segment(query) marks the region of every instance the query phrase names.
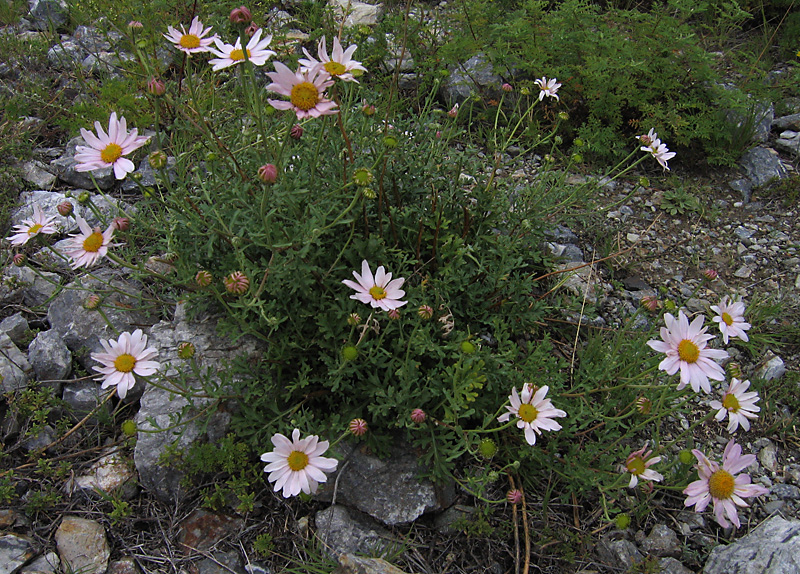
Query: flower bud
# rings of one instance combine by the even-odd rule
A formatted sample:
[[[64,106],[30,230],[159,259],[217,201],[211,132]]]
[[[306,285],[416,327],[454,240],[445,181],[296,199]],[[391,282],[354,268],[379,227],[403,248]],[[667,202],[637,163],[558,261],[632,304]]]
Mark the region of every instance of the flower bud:
[[[654,295],[646,295],[641,298],[640,302],[643,308],[651,312],[655,312],[658,308],[658,298]]]
[[[692,452],[688,449],[684,449],[679,452],[679,461],[684,465],[689,465],[694,462],[695,458]]]
[[[585,143],[581,138],[576,138],[573,140],[573,144],[577,147],[582,147],[586,144]]]
[[[343,358],[347,361],[352,361],[356,359],[358,355],[358,348],[352,345],[348,345],[343,348],[342,352]]]
[[[57,205],[57,211],[61,216],[66,217],[72,214],[74,210],[74,207],[72,203],[68,201],[65,201]]]
[[[520,91],[522,94],[523,95],[527,96],[530,95],[530,90],[529,88],[524,86],[525,87],[522,87]]]
[[[506,497],[509,503],[514,505],[522,503],[523,498],[523,494],[521,490],[517,489],[509,490]]]
[[[418,310],[418,314],[422,319],[427,320],[431,319],[433,315],[433,309],[431,306],[422,304]]]
[[[638,182],[639,186],[644,187],[648,187],[650,184],[649,179],[643,176],[641,177],[640,177]]]
[[[135,435],[137,432],[137,424],[134,420],[128,419],[122,423],[121,428],[123,434],[130,437]]]
[[[273,164],[266,164],[259,167],[258,171],[258,175],[259,179],[265,183],[270,184],[274,184],[277,180],[278,174],[277,167]]]
[[[476,349],[475,345],[472,342],[468,341],[463,341],[460,346],[461,351],[466,354],[471,354],[475,353]]]
[[[367,432],[368,428],[367,422],[363,419],[357,418],[350,421],[348,428],[349,432],[358,437],[363,436]]]
[[[397,309],[390,309],[387,313],[388,317],[393,320],[398,320],[400,317],[400,311]]]
[[[509,92],[513,91],[513,87],[508,83],[503,83],[501,87],[501,89],[505,92]]]
[[[631,522],[631,517],[626,513],[622,513],[617,515],[615,519],[616,527],[620,530],[625,530],[630,526]]]
[[[301,124],[294,124],[290,130],[290,137],[296,140],[300,140],[303,134],[304,130]]]
[[[554,137],[554,141],[555,145],[560,145],[563,143],[563,139],[561,136],[557,135]]]
[[[347,324],[351,326],[357,326],[359,325],[361,320],[360,316],[356,313],[352,313],[348,316],[347,320]]]
[[[248,37],[252,37],[259,29],[259,25],[258,27],[255,23],[251,23],[245,28],[244,32]],[[268,108],[271,109],[275,109],[273,108]]]
[[[130,226],[130,222],[129,218],[125,217],[117,217],[112,220],[112,224],[113,228],[120,232],[124,232],[128,230]]]
[[[15,254],[12,258],[13,264],[18,267],[21,267],[25,265],[27,261],[27,258],[25,254],[17,253],[19,254]]]
[[[635,407],[638,412],[643,415],[647,415],[651,412],[653,403],[648,397],[641,396],[636,399],[635,403]]]
[[[362,167],[355,170],[352,176],[352,178],[355,184],[360,187],[366,187],[372,182],[374,178],[372,172],[367,168]]]
[[[394,149],[398,147],[399,143],[398,139],[392,135],[388,135],[383,138],[383,143],[386,148],[390,149]]]
[[[558,116],[562,121],[566,121],[569,119],[569,115],[567,112],[561,111],[563,112],[559,112]]]
[[[147,84],[147,92],[151,95],[155,97],[160,97],[164,95],[166,91],[166,87],[163,81],[160,80],[155,77],[151,77]]]
[[[248,291],[250,284],[248,277],[240,271],[236,271],[223,278],[223,282],[228,293],[235,295],[243,295]]]
[[[493,440],[489,438],[484,438],[479,445],[478,450],[481,456],[486,459],[490,459],[494,457],[497,452],[497,445]]]
[[[88,310],[95,310],[100,306],[101,302],[101,297],[96,294],[90,294],[84,302],[83,307]]]
[[[196,351],[196,347],[190,342],[181,342],[177,348],[177,353],[179,358],[185,360],[191,359],[195,355]]]
[[[364,104],[362,108],[362,113],[366,116],[371,116],[375,114],[376,113],[376,109],[374,105],[370,104]]]
[[[201,270],[197,272],[195,277],[195,281],[198,286],[204,288],[209,286],[212,282],[213,278],[210,272],[206,270]]]
[[[252,15],[249,9],[245,6],[241,6],[232,10],[230,14],[229,19],[232,24],[249,24],[252,20]]]
[[[133,20],[128,23],[128,27],[132,29],[139,29],[143,28],[143,26],[142,22],[135,20]]]
[[[709,281],[713,281],[717,279],[719,275],[717,271],[716,270],[711,268],[708,268],[703,271],[703,277]]]
[[[735,378],[742,380],[742,372],[741,365],[736,362],[729,362],[725,368],[726,372],[731,379]]]
[[[89,192],[85,191],[82,192],[77,195],[77,199],[78,203],[82,205],[88,203],[90,200],[90,196]]]
[[[427,417],[426,412],[419,408],[417,408],[412,411],[410,416],[412,421],[415,423],[420,424],[424,423]]]
[[[156,169],[162,169],[166,167],[167,163],[167,155],[162,151],[158,150],[153,152],[148,155],[148,161],[151,168]]]
[[[369,187],[365,187],[361,189],[361,191],[362,195],[366,198],[372,200],[376,198],[377,194],[374,189],[373,189]]]
[[[575,163],[581,163],[583,162],[583,158],[581,154],[575,153],[571,155],[571,161]]]
[[[460,107],[458,103],[456,103],[447,113],[447,115],[451,118],[456,118],[458,114],[459,107]]]

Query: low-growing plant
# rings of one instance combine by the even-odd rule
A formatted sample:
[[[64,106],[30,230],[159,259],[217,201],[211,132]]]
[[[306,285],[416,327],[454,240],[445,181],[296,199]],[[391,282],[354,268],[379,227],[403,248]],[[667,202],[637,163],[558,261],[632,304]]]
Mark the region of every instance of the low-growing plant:
[[[664,191],[662,197],[660,205],[661,209],[673,216],[686,214],[687,212],[702,213],[704,208],[697,197],[683,185],[678,186]]]

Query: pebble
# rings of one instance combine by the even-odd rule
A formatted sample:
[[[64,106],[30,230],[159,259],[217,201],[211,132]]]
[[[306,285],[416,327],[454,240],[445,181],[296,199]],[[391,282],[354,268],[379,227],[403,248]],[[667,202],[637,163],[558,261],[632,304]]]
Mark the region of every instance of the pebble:
[[[752,275],[752,269],[746,265],[744,265],[737,270],[734,274],[735,277],[747,279]]]

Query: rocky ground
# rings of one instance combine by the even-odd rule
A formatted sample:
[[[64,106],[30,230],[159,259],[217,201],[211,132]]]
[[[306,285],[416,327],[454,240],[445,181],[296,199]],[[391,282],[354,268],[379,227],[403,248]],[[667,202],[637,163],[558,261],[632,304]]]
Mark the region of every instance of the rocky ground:
[[[764,122],[759,143],[736,168],[701,179],[677,158],[671,162],[675,175],[669,184],[638,186],[634,178],[597,186],[598,210],[550,233],[549,248],[565,270],[603,259],[602,263],[584,267],[564,286],[591,299],[594,310],[581,319],[594,328],[616,328],[633,315],[646,294],[683,305],[691,312],[704,312],[723,295],[740,295],[765,318],[766,336],[777,333],[772,352],[756,358],[741,350],[736,358],[746,376],[771,381],[784,394],[765,394],[763,415],[740,442],[759,459],[748,471],[771,492],[743,514],[743,529],[719,533],[708,513],[676,512],[682,501],[677,497],[635,528],[619,530],[598,520],[598,513],[556,509],[551,516],[538,516],[533,497],[526,528],[510,505],[487,515],[464,490],[420,481],[415,455],[400,446],[388,460],[380,460],[356,448],[344,447],[335,487],[313,501],[287,505],[267,491],[257,493],[257,502],[238,513],[231,511],[243,500],[225,500],[214,510],[200,508],[203,493],[214,484],[214,475],[201,484],[183,482],[184,470],[163,464],[175,436],[145,432],[199,408],[158,387],[137,388],[110,413],[102,408],[98,384],[84,374],[92,371],[89,354],[108,333],[86,301],[87,288],[103,290],[105,315],[120,331],[143,327],[176,372],[184,365],[176,357],[180,342],[193,341],[202,369],[213,369],[233,355],[257,356],[256,341],[232,344],[215,333],[213,316],[189,319],[180,304],[165,314],[143,312],[139,304],[156,290],[111,268],[100,273],[106,287],[75,279],[64,265],[37,274],[26,267],[6,266],[0,290],[3,311],[0,340],[3,391],[21,393],[41,382],[64,402],[51,406],[30,439],[19,440],[28,430],[10,398],[2,407],[0,493],[15,501],[0,509],[0,574],[69,572],[121,574],[150,573],[249,574],[288,571],[339,572],[509,572],[524,553],[524,528],[533,535],[530,572],[623,572],[635,563],[639,571],[681,573],[704,570],[708,573],[800,572],[796,557],[800,541],[800,442],[790,429],[797,414],[796,387],[800,359],[796,321],[800,308],[800,234],[794,142],[800,129],[798,110]],[[76,198],[92,182],[74,170],[74,142],[36,150],[33,159],[19,166],[30,191],[22,194],[10,224],[30,216],[34,203],[51,212],[65,200],[87,219],[93,216]],[[230,417],[224,403],[207,427],[189,424],[176,445],[182,450],[202,439],[223,440]],[[110,200],[95,194],[92,200],[107,214],[114,214],[117,202],[134,198],[133,187],[115,187],[113,178],[97,175]],[[539,157],[512,157],[501,175],[522,184],[537,177]],[[105,423],[107,417],[136,420],[135,438]],[[718,457],[728,439],[714,429],[702,437]],[[52,463],[29,463],[30,453],[46,452]],[[71,220],[58,218],[62,238],[75,229]],[[0,65],[6,88],[17,73]],[[381,560],[358,558],[357,553],[383,556],[403,570]],[[144,161],[140,168],[144,183],[154,176]],[[650,324],[660,322],[660,314],[639,317]],[[703,278],[707,268],[719,273],[714,282]],[[574,186],[584,182],[587,176],[576,174],[569,179]],[[498,484],[495,498],[502,498],[508,485]],[[58,264],[42,252],[38,263]],[[31,34],[33,30],[15,29],[4,33]],[[164,261],[150,262],[164,272]]]

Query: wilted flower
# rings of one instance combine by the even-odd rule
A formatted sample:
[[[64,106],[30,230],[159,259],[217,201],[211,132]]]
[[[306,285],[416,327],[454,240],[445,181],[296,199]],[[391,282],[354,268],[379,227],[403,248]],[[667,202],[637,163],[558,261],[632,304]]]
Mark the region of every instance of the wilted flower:
[[[715,416],[715,420],[722,421],[728,415],[729,421],[727,428],[728,432],[732,433],[736,431],[740,425],[746,431],[750,430],[750,423],[748,419],[756,419],[761,408],[754,404],[760,400],[757,392],[746,392],[750,385],[750,381],[742,381],[733,377],[729,388],[723,395],[722,402],[714,400],[710,402],[711,409],[719,409]]]
[[[540,89],[539,98],[540,102],[546,96],[559,100],[560,99],[557,93],[562,84],[558,83],[556,79],[554,78],[548,80],[545,76],[540,79],[533,80]]]
[[[727,518],[736,526],[740,527],[740,522],[736,506],[749,507],[743,498],[765,495],[770,491],[761,485],[752,484],[749,474],[737,474],[757,460],[755,455],[742,455],[741,446],[730,440],[725,449],[721,466],[717,462],[709,460],[700,450],[691,450],[697,460],[698,480],[689,484],[683,492],[687,497],[684,503],[686,507],[695,506],[695,512],[701,512],[713,501],[715,518],[720,525],[727,528],[729,524]]]
[[[711,306],[711,310],[718,314],[711,321],[718,323],[724,343],[728,344],[730,338],[738,338],[746,342],[750,339],[745,331],[750,329],[752,325],[744,321],[745,304],[741,301],[731,302],[728,296],[724,296],[719,305]]]
[[[512,388],[512,392],[509,397],[510,405],[506,407],[509,412],[502,414],[497,420],[502,423],[509,420],[512,414],[518,418],[517,427],[524,430],[526,440],[531,446],[536,444],[536,433],[541,434],[542,430],[558,431],[562,428],[553,418],[558,417],[566,417],[566,412],[553,407],[550,399],[545,398],[549,389],[548,385],[537,389],[527,382],[523,387],[521,395],[517,393],[516,387]]]
[[[313,58],[305,48],[303,48],[306,58],[299,59],[298,63],[301,67],[302,73],[309,73],[320,67],[326,71],[331,77],[340,79],[344,81],[352,81],[358,83],[353,74],[353,70],[366,71],[366,68],[359,62],[351,59],[358,45],[353,44],[344,51],[338,38],[334,36],[333,43],[333,48],[329,57],[326,45],[326,38],[323,36],[320,40],[318,46],[318,54],[319,60]]]
[[[196,284],[200,287],[207,287],[212,283],[213,278],[210,272],[206,270],[201,270],[196,273],[195,280]]]
[[[413,422],[417,424],[421,424],[424,423],[427,417],[425,411],[419,408],[415,408],[411,413],[410,417]]]
[[[128,173],[133,172],[136,168],[132,161],[124,157],[148,142],[150,138],[143,136],[138,136],[138,130],[134,127],[129,133],[125,118],[121,116],[118,121],[116,112],[112,112],[109,120],[108,133],[105,132],[99,122],[95,122],[97,135],[81,127],[80,133],[89,146],[77,146],[74,158],[77,163],[75,170],[79,172],[84,172],[109,167],[113,167],[116,179],[123,179]]]
[[[258,29],[247,44],[246,48],[243,49],[241,45],[241,39],[237,39],[233,45],[227,44],[222,42],[217,38],[214,39],[215,48],[209,48],[210,52],[218,57],[208,60],[215,72],[219,70],[244,62],[246,57],[248,61],[257,66],[263,66],[271,56],[277,55],[274,51],[267,49],[270,44],[272,39],[272,35],[268,35],[262,41],[261,36],[262,30]]]
[[[230,12],[229,19],[232,24],[249,24],[252,20],[252,15],[249,9],[244,6],[240,6],[239,8],[235,8]]]
[[[199,17],[195,17],[192,21],[188,33],[181,23],[180,28],[180,32],[171,26],[168,26],[168,33],[163,36],[171,41],[178,49],[190,55],[194,53],[205,52],[209,51],[211,45],[217,37],[216,34],[212,37],[204,38],[211,30],[211,26],[204,29]]]
[[[72,259],[71,265],[74,270],[80,267],[90,267],[94,265],[101,259],[106,256],[114,234],[114,228],[112,223],[103,233],[98,226],[94,229],[90,228],[87,222],[79,216],[75,216],[81,233],[71,236],[70,242],[65,250],[65,254]]]
[[[663,480],[663,475],[648,468],[662,460],[660,456],[650,458],[652,451],[648,451],[646,446],[638,450],[633,452],[627,457],[624,470],[623,472],[627,472],[631,474],[631,478],[628,487],[635,488],[639,479],[659,482]]]
[[[690,325],[684,312],[680,310],[677,321],[670,313],[665,314],[666,327],[662,327],[660,331],[662,341],[651,340],[646,343],[653,349],[667,355],[657,367],[671,376],[680,370],[680,383],[676,389],[680,390],[690,383],[693,390],[698,393],[700,389],[707,393],[711,392],[709,379],[724,381],[724,369],[713,359],[724,359],[728,357],[727,351],[707,348],[706,343],[715,336],[705,334],[707,327],[702,327],[705,318],[700,314]]]
[[[268,184],[274,184],[277,180],[278,176],[278,172],[277,167],[273,164],[267,164],[260,166],[257,173],[260,180]]]
[[[142,330],[138,329],[131,333],[123,332],[117,341],[111,340],[107,342],[101,339],[100,343],[106,351],[102,353],[92,353],[91,358],[101,363],[102,367],[93,367],[93,369],[101,373],[103,382],[102,389],[112,386],[116,386],[119,397],[124,399],[127,393],[135,384],[134,374],[142,376],[149,376],[153,374],[160,368],[160,364],[152,359],[157,356],[158,352],[155,348],[147,348],[147,336],[143,334]]]
[[[280,110],[291,110],[295,112],[299,120],[309,117],[318,117],[337,113],[336,103],[326,97],[324,90],[334,84],[330,75],[319,67],[306,72],[300,70],[293,72],[286,66],[279,62],[274,62],[275,71],[267,74],[273,82],[267,86],[267,90],[289,97],[291,101],[275,100],[267,100],[273,107]]]
[[[226,290],[231,294],[238,295],[242,295],[247,292],[250,282],[247,276],[240,271],[234,271],[223,279]]]
[[[119,231],[124,232],[128,230],[130,226],[130,222],[129,218],[125,217],[117,217],[112,220],[111,224],[115,230]]]
[[[406,294],[401,288],[405,280],[404,278],[392,279],[392,273],[386,273],[383,266],[378,266],[374,278],[367,260],[363,260],[361,274],[354,271],[353,274],[357,282],[346,280],[342,281],[345,285],[357,291],[351,298],[370,305],[374,308],[378,308],[388,311],[399,308],[408,302],[399,300]]]
[[[293,139],[298,140],[302,137],[304,130],[303,126],[299,124],[294,124],[290,130],[290,135]]]
[[[312,435],[300,440],[300,429],[294,429],[291,440],[279,433],[274,434],[271,440],[275,448],[272,452],[261,455],[261,460],[268,463],[263,472],[269,472],[268,481],[274,484],[274,492],[281,490],[284,498],[298,495],[301,491],[309,495],[316,493],[319,484],[327,481],[326,473],[332,472],[336,469],[338,461],[334,459],[320,456],[326,452],[329,446],[329,441],[320,441],[318,436]]]
[[[258,26],[254,23],[251,23],[245,28],[244,33],[249,37],[253,37],[253,35],[261,28]]]
[[[363,436],[367,432],[368,428],[367,422],[363,419],[359,418],[354,418],[356,419],[351,420],[348,426],[349,432],[358,437]]]
[[[517,489],[512,489],[507,492],[507,499],[510,504],[521,504],[523,500],[523,494],[521,490]]]
[[[24,245],[32,238],[40,234],[54,234],[58,232],[53,222],[55,216],[46,216],[38,204],[33,204],[33,217],[29,219],[24,219],[21,224],[15,226],[13,230],[14,234],[9,237],[9,242],[13,245]]]
[[[357,326],[360,324],[361,318],[359,314],[357,313],[352,313],[348,315],[347,321],[348,325],[353,326]]]
[[[457,118],[459,108],[459,104],[457,102],[447,113],[449,117],[453,118]]]

